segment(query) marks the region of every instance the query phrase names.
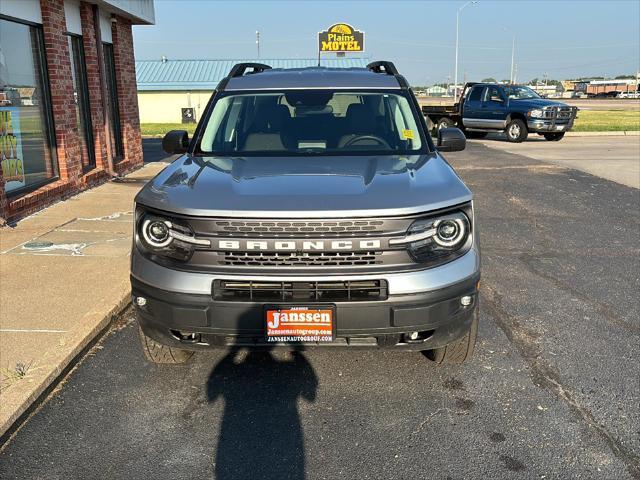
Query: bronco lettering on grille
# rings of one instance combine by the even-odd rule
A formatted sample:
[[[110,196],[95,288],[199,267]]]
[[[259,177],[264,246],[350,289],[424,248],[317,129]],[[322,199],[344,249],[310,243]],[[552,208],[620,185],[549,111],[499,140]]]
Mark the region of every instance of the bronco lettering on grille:
[[[383,247],[380,239],[331,240],[267,240],[223,239],[212,242],[214,250],[269,251],[342,251],[379,249]]]

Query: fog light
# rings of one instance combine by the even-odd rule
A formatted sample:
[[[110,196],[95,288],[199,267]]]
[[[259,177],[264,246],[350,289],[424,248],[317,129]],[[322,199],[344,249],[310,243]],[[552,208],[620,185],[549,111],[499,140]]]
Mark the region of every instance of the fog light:
[[[471,296],[462,296],[460,300],[461,305],[466,306],[467,306],[471,305],[472,301],[473,300]]]
[[[410,332],[408,336],[410,340],[417,340],[419,336],[419,333],[417,332]]]
[[[142,297],[136,297],[135,301],[136,305],[140,307],[144,307],[145,306],[147,302],[146,298]]]

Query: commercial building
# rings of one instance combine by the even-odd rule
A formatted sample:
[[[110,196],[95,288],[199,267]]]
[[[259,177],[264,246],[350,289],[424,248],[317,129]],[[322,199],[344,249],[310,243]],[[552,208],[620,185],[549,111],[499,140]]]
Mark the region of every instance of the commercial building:
[[[640,75],[635,79],[602,80],[592,80],[588,85],[586,93],[590,96],[614,96],[619,93],[626,93],[640,91]]]
[[[132,26],[154,24],[154,0],[0,0],[0,145],[1,151],[0,188],[0,222],[15,219],[33,212],[53,202],[108,179],[113,175],[126,172],[142,164],[142,155],[136,89]]]
[[[267,64],[275,68],[299,68],[317,66],[318,58],[296,59],[236,59],[214,60],[174,60],[164,57],[159,60],[136,61],[138,97],[141,123],[178,123],[198,121],[212,93],[217,85],[228,73],[234,64],[244,62],[254,62]],[[328,67],[364,67],[371,61],[366,58],[339,57],[330,59],[322,58],[321,65]]]

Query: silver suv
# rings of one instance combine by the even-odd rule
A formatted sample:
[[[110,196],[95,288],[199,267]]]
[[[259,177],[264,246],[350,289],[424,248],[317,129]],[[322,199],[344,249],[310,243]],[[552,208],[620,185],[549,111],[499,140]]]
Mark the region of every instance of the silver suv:
[[[372,347],[425,352],[433,361],[460,363],[471,356],[477,336],[480,265],[479,235],[473,212],[472,194],[439,152],[464,150],[466,140],[460,129],[440,129],[435,148],[417,102],[408,85],[391,62],[375,62],[364,68],[330,68],[274,69],[262,64],[236,64],[213,94],[191,140],[185,131],[170,131],[163,140],[164,151],[183,154],[144,187],[136,197],[135,232],[131,268],[132,297],[138,316],[143,349],[149,359],[160,364],[185,362],[195,351],[211,347],[246,348]]]

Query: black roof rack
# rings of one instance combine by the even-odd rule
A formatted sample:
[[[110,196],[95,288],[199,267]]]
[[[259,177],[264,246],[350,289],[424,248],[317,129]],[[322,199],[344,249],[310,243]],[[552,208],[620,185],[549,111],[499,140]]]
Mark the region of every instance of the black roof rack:
[[[389,61],[378,61],[372,62],[365,67],[375,73],[382,73],[395,76],[400,75],[397,69],[393,63]]]
[[[238,63],[233,66],[227,76],[221,80],[216,89],[217,91],[222,91],[231,78],[244,76],[242,75],[246,74],[253,74],[260,73],[273,67],[265,64],[257,63]],[[252,71],[247,72],[250,68]]]
[[[405,78],[401,75],[399,73],[393,62],[387,61],[376,61],[368,64],[366,68],[371,71],[375,73],[390,75],[394,76],[397,80],[402,89],[408,89],[409,85]]]
[[[268,65],[259,63],[238,63],[233,66],[228,75],[228,77],[239,77],[245,74],[248,69],[252,69],[252,71],[246,73],[250,74],[255,73],[260,73],[267,69],[271,69],[272,67]]]

